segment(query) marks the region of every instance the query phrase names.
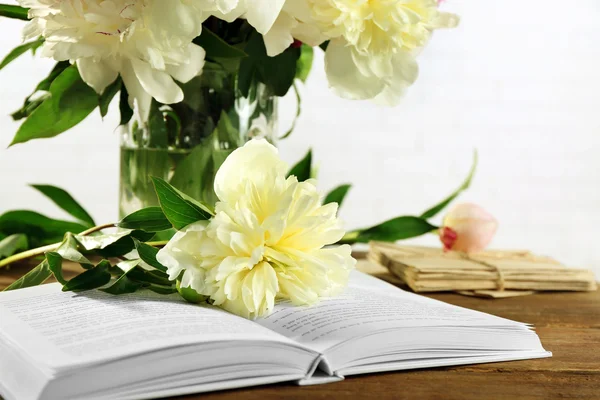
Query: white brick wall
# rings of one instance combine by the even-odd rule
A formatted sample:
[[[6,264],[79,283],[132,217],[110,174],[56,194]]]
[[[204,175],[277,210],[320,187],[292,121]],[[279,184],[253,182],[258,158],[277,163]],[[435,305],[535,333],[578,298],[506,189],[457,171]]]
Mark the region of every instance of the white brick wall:
[[[365,226],[404,213],[418,213],[446,195],[463,179],[470,165],[472,148],[480,150],[480,166],[474,186],[462,199],[482,204],[501,221],[494,247],[526,248],[557,257],[570,265],[594,268],[600,278],[600,255],[595,251],[594,240],[600,221],[600,74],[600,1],[578,0],[566,3],[558,0],[449,0],[445,7],[462,15],[461,28],[437,33],[420,58],[421,77],[398,109],[384,109],[368,103],[355,103],[338,99],[327,90],[320,56],[313,75],[303,91],[303,116],[293,137],[281,143],[282,154],[291,162],[300,158],[311,145],[320,164],[320,179],[324,190],[346,181],[356,185],[341,212],[349,227]],[[0,151],[0,210],[31,207],[60,217],[64,214],[25,186],[25,182],[52,183],[69,189],[101,221],[114,219],[117,213],[118,139],[114,131],[116,120],[114,113],[103,124],[96,114],[74,130],[55,139],[33,142]],[[0,148],[5,148],[18,126],[8,116],[49,69],[51,63],[25,57],[0,72]],[[0,25],[0,55],[18,44],[20,22],[3,20]],[[283,102],[281,126],[287,126],[295,109],[294,101],[291,97]],[[433,236],[420,241],[435,242]]]

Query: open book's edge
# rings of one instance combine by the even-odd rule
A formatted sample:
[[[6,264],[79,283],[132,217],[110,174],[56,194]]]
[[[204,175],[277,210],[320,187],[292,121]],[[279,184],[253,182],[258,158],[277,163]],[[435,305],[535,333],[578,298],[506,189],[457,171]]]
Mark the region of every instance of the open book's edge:
[[[368,365],[360,367],[355,367],[339,371],[338,376],[346,376],[371,373],[398,371],[407,370],[453,366],[468,365],[502,362],[552,357],[552,353],[547,351],[516,351],[501,355],[496,355],[435,359],[419,360],[396,362],[382,364]]]
[[[298,375],[282,375],[280,376],[271,376],[256,378],[240,379],[229,381],[225,381],[210,383],[204,383],[197,385],[193,385],[182,387],[154,391],[141,396],[137,394],[129,396],[118,397],[122,400],[134,400],[178,396],[196,394],[223,390],[227,390],[264,385],[286,382],[293,382],[298,380]],[[101,397],[93,398],[93,400],[108,399],[115,397],[110,396],[105,398]]]

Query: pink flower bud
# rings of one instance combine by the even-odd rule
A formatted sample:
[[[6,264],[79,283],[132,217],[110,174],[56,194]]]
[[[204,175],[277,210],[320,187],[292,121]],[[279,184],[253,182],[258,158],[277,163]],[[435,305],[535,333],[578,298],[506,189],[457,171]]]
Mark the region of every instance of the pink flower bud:
[[[490,214],[478,205],[467,203],[462,203],[455,206],[448,212],[443,221],[443,225],[440,229],[440,239],[444,245],[446,251],[453,250],[468,253],[473,253],[481,251],[490,243],[497,230],[498,224],[497,220]]]

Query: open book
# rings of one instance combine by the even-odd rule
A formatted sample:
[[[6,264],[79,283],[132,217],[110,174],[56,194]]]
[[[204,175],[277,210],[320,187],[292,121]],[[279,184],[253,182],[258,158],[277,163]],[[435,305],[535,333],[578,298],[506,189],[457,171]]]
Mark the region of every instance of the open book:
[[[353,272],[348,288],[338,297],[324,300],[312,307],[295,307],[286,303],[278,304],[273,314],[263,319],[249,321],[212,307],[187,304],[178,298],[142,292],[117,297],[98,291],[79,294],[61,292],[60,284],[52,284],[0,294],[0,394],[7,399],[134,399],[177,395],[288,381],[304,384],[326,383],[340,380],[349,375],[384,371],[548,357],[537,336],[528,325],[447,304],[403,291],[389,284],[359,272]]]

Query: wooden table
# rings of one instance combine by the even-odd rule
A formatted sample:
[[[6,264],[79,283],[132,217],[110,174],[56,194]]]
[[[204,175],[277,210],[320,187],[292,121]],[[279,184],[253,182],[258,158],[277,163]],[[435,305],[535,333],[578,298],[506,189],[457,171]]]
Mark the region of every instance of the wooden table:
[[[316,386],[300,387],[290,384],[282,384],[184,397],[188,400],[199,398],[211,400],[248,399],[300,399],[361,398],[392,399],[560,399],[600,399],[600,291],[584,293],[546,293],[529,296],[496,300],[472,298],[454,294],[433,294],[428,296],[449,303],[528,323],[534,324],[545,348],[554,354],[553,358],[400,372],[375,374],[351,377],[342,382]],[[26,271],[24,265],[0,271],[0,290]],[[390,278],[385,271],[362,262],[361,269],[384,278]]]

